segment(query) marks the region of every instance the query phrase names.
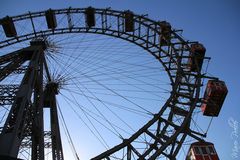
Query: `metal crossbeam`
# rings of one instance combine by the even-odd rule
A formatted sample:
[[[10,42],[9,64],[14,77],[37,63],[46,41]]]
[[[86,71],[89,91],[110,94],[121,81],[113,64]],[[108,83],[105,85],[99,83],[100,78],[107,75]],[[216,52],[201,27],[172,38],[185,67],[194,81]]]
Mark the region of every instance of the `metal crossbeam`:
[[[44,148],[46,148],[51,149],[52,147],[51,136],[52,138],[51,133],[51,131],[45,131],[43,135],[44,135]],[[32,143],[31,136],[26,136],[23,140],[21,144],[21,148],[19,149],[23,148],[27,148],[31,149],[32,147]]]

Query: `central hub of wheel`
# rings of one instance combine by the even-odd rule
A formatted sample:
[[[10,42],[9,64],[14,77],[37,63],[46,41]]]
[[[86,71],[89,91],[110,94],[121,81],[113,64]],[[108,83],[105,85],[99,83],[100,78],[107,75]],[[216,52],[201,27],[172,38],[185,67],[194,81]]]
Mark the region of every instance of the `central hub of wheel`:
[[[59,84],[55,82],[48,82],[45,87],[44,92],[44,107],[49,107],[54,103],[55,95],[57,95],[59,92]]]
[[[36,38],[34,39],[30,42],[31,47],[32,46],[38,46],[42,47],[43,50],[47,49],[49,45],[48,41],[44,38]]]
[[[55,82],[48,82],[45,88],[45,91],[47,95],[55,94],[55,95],[59,93],[59,84]]]

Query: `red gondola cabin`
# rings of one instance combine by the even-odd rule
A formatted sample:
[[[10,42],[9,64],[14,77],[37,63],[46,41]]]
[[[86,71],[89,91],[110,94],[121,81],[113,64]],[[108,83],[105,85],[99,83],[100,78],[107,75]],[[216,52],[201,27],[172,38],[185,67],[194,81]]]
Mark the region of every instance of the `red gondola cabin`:
[[[204,95],[204,101],[201,106],[202,111],[204,116],[218,116],[224,101],[226,96],[228,92],[228,90],[225,84],[225,82],[217,80],[209,80],[207,84],[207,86]]]
[[[207,142],[194,142],[196,143],[192,143],[188,152],[187,156],[185,160],[219,160],[219,158],[215,150],[213,143]]]
[[[189,62],[188,62],[190,70],[193,71],[197,71],[198,68],[200,72],[200,70],[201,70],[205,54],[206,50],[204,46],[202,44],[198,43],[197,44],[193,44],[191,45],[190,54]]]

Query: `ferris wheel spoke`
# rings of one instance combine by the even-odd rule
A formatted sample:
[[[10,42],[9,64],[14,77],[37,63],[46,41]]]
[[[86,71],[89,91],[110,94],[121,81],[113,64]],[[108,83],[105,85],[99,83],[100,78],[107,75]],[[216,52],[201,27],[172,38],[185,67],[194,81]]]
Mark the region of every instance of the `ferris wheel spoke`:
[[[120,117],[112,110],[111,110],[109,106],[101,100],[92,92],[83,85],[80,86],[83,86],[90,94],[91,92],[91,95],[104,105],[113,115],[117,117],[117,119],[118,119],[129,128],[133,131],[135,131],[131,126]]]
[[[106,89],[117,95],[121,97],[125,100],[133,104],[138,107],[144,111],[148,112],[149,114],[153,114],[151,112],[145,109],[141,106],[133,102],[120,94],[107,87],[99,82],[95,80],[84,74],[84,76],[90,80],[93,80],[91,81],[95,82]]]
[[[114,73],[117,74],[119,74],[119,72]],[[113,73],[109,72],[112,74],[115,74]],[[78,73],[77,71],[76,75]],[[100,75],[102,74],[97,74]],[[77,69],[77,68],[76,67],[76,69]],[[140,70],[139,69],[139,71],[140,71]],[[90,76],[91,76],[91,75],[90,74]]]
[[[146,118],[152,118],[147,113],[140,110],[139,110],[125,106],[112,102],[105,100],[100,100],[103,102],[107,104],[112,106],[113,107],[126,111],[142,116]],[[78,95],[83,96],[83,94],[78,92],[79,91],[75,91],[71,89],[72,90],[68,89],[65,89],[65,90],[73,92],[73,93]],[[84,95],[93,100],[97,100],[96,98],[86,95]]]
[[[99,99],[98,98],[98,100],[99,100]],[[101,100],[101,102],[102,102],[102,101]],[[126,122],[125,123],[126,125]]]
[[[89,116],[93,117],[90,115],[89,115]],[[97,120],[94,118],[93,118],[93,119]],[[76,103],[77,103],[77,102],[76,101]],[[98,120],[98,122],[99,122],[99,121]]]
[[[115,131],[111,129],[101,122],[99,122],[101,121],[96,119],[98,118],[106,122],[106,120],[100,115],[92,111],[86,107],[82,106],[83,105],[78,105],[79,108],[80,106],[82,111],[83,111],[90,117],[96,121],[100,124],[105,128],[111,132],[116,136],[119,137],[119,135],[114,132]],[[125,133],[129,135],[131,135],[131,133],[130,133],[124,129],[120,127],[113,123],[111,124],[114,126]],[[62,96],[63,96],[69,100],[70,100],[68,97],[62,94]]]
[[[90,65],[92,66],[96,66],[90,70],[85,71],[86,73],[90,73],[95,71],[98,67],[98,66],[106,68],[112,68],[114,71],[114,67],[118,72],[122,71],[122,73],[130,74],[138,72],[149,71],[149,75],[150,73],[154,73],[154,71],[150,71],[148,70],[151,68],[143,66],[138,68],[136,67],[137,63],[136,65],[135,63],[135,68],[132,67],[134,66],[132,63],[129,67],[125,62],[125,65],[123,66],[117,66],[115,67],[111,66],[111,67],[107,65],[113,64],[118,65],[119,63],[118,61],[116,64],[116,61],[112,60],[114,61],[110,60],[112,61],[108,61],[110,62],[106,64],[97,64],[95,63]],[[105,62],[106,60],[106,62],[109,60],[104,59]],[[156,71],[155,74],[151,74],[153,75],[156,75]],[[156,70],[158,69],[159,71],[159,68],[156,68]],[[88,67],[89,69],[92,67]],[[119,69],[120,71],[118,71]]]
[[[142,82],[144,84],[150,85],[149,84],[149,83],[142,80],[140,80],[132,77],[136,77],[139,75],[132,73],[134,75],[130,76],[125,74],[126,73],[129,71],[122,71],[122,69],[109,67],[110,68],[108,68],[104,66],[99,66],[105,69],[106,70],[110,70],[111,74],[114,74],[116,69],[118,69],[123,72],[118,73],[120,72],[116,72],[116,74],[120,74],[121,76],[125,77],[125,76],[131,79],[133,79],[137,81]],[[165,89],[159,87],[159,86],[155,85],[157,86],[153,86],[159,88],[163,90]],[[170,91],[168,90],[164,90],[168,92]],[[112,70],[108,69],[111,68],[112,68]],[[145,76],[147,76],[146,74]]]
[[[130,85],[138,90],[137,92],[142,92],[151,93],[151,94],[156,96],[157,97],[162,97],[158,94],[156,94],[152,91],[147,91],[144,89],[138,86],[132,84]],[[123,80],[122,76],[121,76],[116,77],[110,76],[114,74],[114,73],[110,75],[109,76],[110,79],[114,79],[118,81],[129,85],[129,82]],[[151,84],[147,83],[145,83],[145,82],[138,79],[127,76],[126,78],[130,78],[131,80],[135,80],[136,82],[140,82],[144,84],[152,86]],[[106,77],[105,73],[103,73],[99,71],[98,71],[101,75],[105,75]],[[98,82],[102,80],[97,79]],[[87,76],[90,77],[93,79],[93,77],[91,76]],[[117,73],[116,73],[117,75],[119,74]],[[158,91],[157,91],[158,93],[160,92]],[[122,75],[121,73],[120,75]],[[130,91],[129,89],[128,91]],[[169,92],[168,90],[167,92]]]
[[[62,112],[58,102],[57,103],[57,107],[60,113],[60,120],[62,120],[62,123],[63,129],[69,142],[69,144],[72,150],[74,156],[76,160],[79,160],[79,157],[75,147],[69,131],[67,126]]]
[[[95,137],[102,145],[104,148],[108,149],[109,147],[107,143],[96,128],[94,124],[92,122],[89,117],[82,108],[81,108],[79,103],[74,99],[73,100],[65,97],[63,96],[66,103],[67,103],[77,116],[84,124],[90,131]],[[88,123],[83,120],[83,119],[76,110],[72,107],[71,103],[74,103],[72,104],[76,103],[79,108],[83,111],[83,113],[87,120],[90,124],[93,127],[91,128],[88,124]]]
[[[67,72],[70,67],[75,63],[73,62],[77,62],[77,61],[81,56],[82,53],[79,53],[78,57],[75,57],[75,58],[71,60],[71,56],[72,58],[75,52],[80,46],[78,46],[74,47],[74,49],[72,51],[73,54],[70,55],[67,61],[66,63],[65,61],[65,66],[67,66],[65,72],[63,72],[63,74]],[[65,50],[61,51],[64,52],[64,51]],[[81,43],[81,40],[80,41]]]
[[[137,76],[144,76],[140,74],[144,71],[148,71],[148,69],[146,68],[141,68],[143,69],[139,68],[128,70],[123,70],[123,69],[118,67],[117,68],[113,67],[115,68],[111,67],[107,67],[110,68],[114,68],[112,69],[113,71],[116,70],[115,72],[118,73],[123,73],[130,74],[135,73],[135,76],[139,77]],[[96,73],[97,67],[96,67],[92,69],[93,74],[95,70]],[[147,73],[150,74],[152,73],[153,76],[154,74],[153,75],[154,71],[151,71]],[[100,68],[102,66],[106,68],[105,66],[101,65],[100,64]],[[122,71],[123,72],[117,71],[118,70],[122,70]],[[88,72],[83,72],[86,73],[90,73]],[[93,76],[95,76],[94,73]],[[151,78],[152,77],[148,78],[151,79]],[[141,73],[136,73],[139,72]],[[99,75],[101,74],[96,74]],[[146,75],[148,74],[143,74]],[[109,73],[111,73],[110,71]],[[91,76],[90,74],[89,76]]]
[[[92,102],[91,99],[86,96],[85,95],[82,91],[79,85],[75,83],[75,85],[79,90],[85,97],[87,100],[94,108],[106,121],[110,126],[118,135],[120,137],[122,137],[120,133],[118,133],[118,131],[116,129],[106,117],[95,104],[95,103]],[[101,102],[103,101],[99,101],[103,104],[104,104],[104,106],[108,108],[109,109],[109,107],[107,107],[104,103]],[[94,95],[90,92],[92,96],[96,96]],[[89,93],[89,90],[88,91]],[[115,115],[116,117],[116,114]]]
[[[138,99],[150,101],[155,101],[162,102],[163,100],[156,99],[150,98],[141,97],[131,96],[125,95],[125,97],[132,99]],[[91,92],[98,95],[105,95],[114,96],[118,96],[113,94],[100,92],[93,91]],[[98,88],[90,88],[88,89],[101,90]],[[131,92],[131,90],[118,90],[120,91],[124,91]],[[133,91],[136,92],[140,92],[138,91]]]
[[[146,84],[149,85],[151,84]]]

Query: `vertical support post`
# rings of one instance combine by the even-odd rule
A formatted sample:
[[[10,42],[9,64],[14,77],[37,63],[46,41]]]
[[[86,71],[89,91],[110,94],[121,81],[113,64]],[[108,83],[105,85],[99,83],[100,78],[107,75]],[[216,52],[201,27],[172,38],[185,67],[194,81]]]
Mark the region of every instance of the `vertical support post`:
[[[50,80],[46,86],[44,92],[44,107],[50,107],[50,114],[51,132],[52,150],[52,159],[55,160],[62,160],[64,159],[63,154],[62,145],[61,141],[59,124],[58,117],[57,107],[56,100],[56,96],[58,93],[58,83],[52,82]]]
[[[63,157],[62,145],[61,141],[59,125],[57,109],[56,100],[56,96],[54,95],[52,95],[52,101],[50,110],[51,122],[52,143],[52,154],[53,160],[61,160],[65,159]]]
[[[132,157],[131,153],[131,149],[129,144],[127,147],[127,160],[131,160],[131,155]]]
[[[34,114],[32,126],[32,136],[31,134],[32,140],[32,160],[44,160],[44,137],[43,132],[44,134],[43,123],[43,66],[44,54],[42,54],[42,55],[39,62],[39,67],[38,74],[35,87],[34,93],[34,97],[33,114]]]

